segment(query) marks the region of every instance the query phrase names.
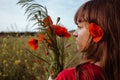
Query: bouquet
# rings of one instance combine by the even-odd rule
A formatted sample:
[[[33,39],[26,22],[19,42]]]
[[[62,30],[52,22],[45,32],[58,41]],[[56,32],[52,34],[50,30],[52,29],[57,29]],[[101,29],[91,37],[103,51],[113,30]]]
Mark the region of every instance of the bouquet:
[[[30,20],[34,20],[35,22],[34,26],[35,25],[37,24],[38,26],[37,30],[39,30],[38,35],[37,33],[37,38],[33,38],[29,39],[28,44],[31,48],[31,49],[36,50],[40,49],[39,48],[39,45],[44,45],[46,52],[44,53],[50,57],[48,58],[50,59],[46,60],[39,56],[36,56],[37,57],[41,60],[49,65],[49,75],[52,76],[53,80],[56,77],[59,72],[63,70],[64,66],[64,62],[65,56],[64,58],[65,51],[65,47],[69,46],[64,43],[65,39],[70,38],[71,35],[70,34],[67,30],[63,25],[60,25],[59,20],[60,22],[60,17],[57,18],[56,23],[53,23],[52,19],[48,13],[47,8],[39,4],[38,4],[33,0],[21,0],[17,3],[19,4],[26,8],[26,13],[28,13],[28,19]],[[35,56],[34,54],[33,55]]]

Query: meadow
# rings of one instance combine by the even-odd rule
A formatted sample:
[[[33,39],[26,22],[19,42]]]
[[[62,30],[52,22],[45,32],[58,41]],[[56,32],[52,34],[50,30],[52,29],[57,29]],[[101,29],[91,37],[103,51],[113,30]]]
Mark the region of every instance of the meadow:
[[[31,50],[28,45],[27,43],[29,38],[34,37],[30,35],[20,36],[19,37],[19,33],[13,36],[4,36],[0,37],[0,80],[46,80],[47,76],[49,76],[48,73],[49,70],[48,69],[49,66],[41,60],[38,58],[32,55],[33,54],[37,56],[39,56],[47,60],[47,58],[50,56],[45,54],[45,50],[44,46],[41,48],[35,51]],[[76,50],[75,39],[73,36],[65,42],[70,43],[69,48],[68,46],[65,52],[66,56],[64,61],[65,65],[64,69],[69,67],[73,67],[74,66],[79,62],[80,58],[78,55],[80,55]],[[43,45],[38,45],[41,46]]]

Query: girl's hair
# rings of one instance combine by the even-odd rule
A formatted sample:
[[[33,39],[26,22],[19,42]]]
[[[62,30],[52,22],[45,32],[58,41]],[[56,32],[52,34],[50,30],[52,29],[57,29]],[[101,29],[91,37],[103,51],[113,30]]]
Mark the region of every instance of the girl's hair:
[[[85,21],[91,23],[91,22],[95,23],[100,26],[101,26],[104,31],[104,35],[102,39],[97,43],[95,43],[91,40],[89,47],[86,51],[85,58],[87,60],[91,60],[95,62],[100,62],[103,69],[105,73],[105,80],[120,80],[120,15],[119,17],[120,11],[120,1],[118,0],[90,0],[81,6],[78,10],[75,15],[74,20],[76,24],[79,22]],[[80,68],[78,67],[82,66],[81,64],[76,67],[77,73],[78,76],[79,74]]]

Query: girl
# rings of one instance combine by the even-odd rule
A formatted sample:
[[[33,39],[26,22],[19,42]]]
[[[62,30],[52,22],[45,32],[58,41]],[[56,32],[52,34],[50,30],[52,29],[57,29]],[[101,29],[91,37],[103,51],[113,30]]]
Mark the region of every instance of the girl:
[[[56,79],[57,80],[120,80],[120,15],[119,17],[120,11],[120,1],[118,0],[90,0],[81,6],[76,13],[75,16],[74,20],[76,24],[78,27],[74,33],[73,34],[76,38],[76,42],[78,51],[82,52],[83,58],[81,61],[79,65],[74,68],[72,68],[66,69],[59,73]]]

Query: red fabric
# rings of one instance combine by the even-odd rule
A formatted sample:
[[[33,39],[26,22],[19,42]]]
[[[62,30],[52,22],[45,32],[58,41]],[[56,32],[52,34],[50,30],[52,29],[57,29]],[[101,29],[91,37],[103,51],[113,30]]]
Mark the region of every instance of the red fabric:
[[[103,74],[102,69],[98,66],[95,65],[91,63],[86,63],[88,64],[84,64],[82,67],[82,71],[80,73],[80,80],[105,80],[103,78]],[[67,69],[66,69],[59,73],[56,79],[57,80],[76,80],[75,76],[76,72],[75,68],[69,68]]]

